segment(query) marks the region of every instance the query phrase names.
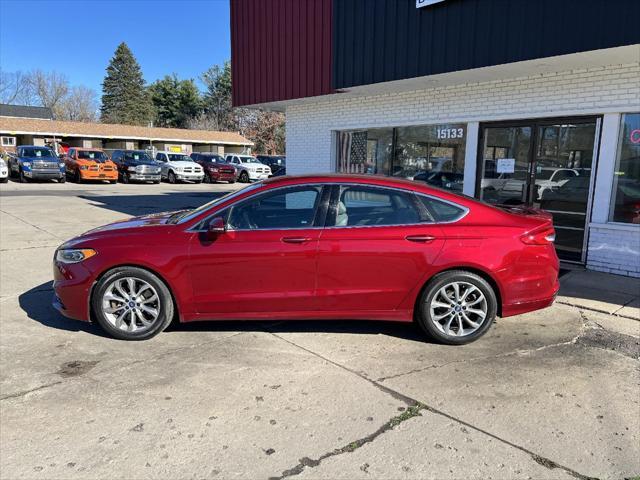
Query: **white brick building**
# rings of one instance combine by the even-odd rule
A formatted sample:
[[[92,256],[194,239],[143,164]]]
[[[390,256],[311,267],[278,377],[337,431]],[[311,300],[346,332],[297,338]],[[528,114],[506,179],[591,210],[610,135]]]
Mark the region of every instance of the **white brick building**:
[[[307,46],[306,64],[292,64],[292,76],[278,79],[293,84],[291,89],[261,79],[252,89],[243,85],[234,90],[236,103],[287,112],[287,174],[337,172],[397,175],[456,190],[492,203],[524,204],[552,212],[558,237],[556,245],[560,258],[595,270],[640,277],[640,31],[623,18],[634,4],[624,1],[585,0],[582,20],[599,22],[601,43],[587,36],[570,44],[562,23],[555,17],[546,18],[545,27],[556,41],[549,42],[545,52],[538,48],[536,32],[513,11],[497,13],[506,24],[523,21],[520,32],[509,30],[502,42],[492,37],[496,30],[473,23],[480,10],[500,1],[447,0],[431,7],[416,10],[407,0],[381,0],[374,5],[360,0],[349,2],[325,0],[332,4],[332,43],[314,49],[313,34],[301,32]],[[437,20],[473,24],[470,32],[432,31]],[[451,42],[459,57],[436,56],[437,48]],[[317,73],[330,69],[330,87],[319,86]],[[322,63],[322,47],[331,49],[331,61]],[[513,43],[521,49],[510,56],[502,51]],[[520,4],[538,16],[535,4]],[[602,19],[602,7],[613,9]],[[321,68],[309,73],[309,62]],[[233,55],[239,55],[243,47],[235,46]]]

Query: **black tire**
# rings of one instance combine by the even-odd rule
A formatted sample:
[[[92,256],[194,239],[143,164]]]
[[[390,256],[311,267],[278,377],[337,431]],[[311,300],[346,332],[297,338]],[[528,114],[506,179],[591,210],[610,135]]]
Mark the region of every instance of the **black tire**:
[[[177,182],[175,173],[173,171],[169,171],[168,176],[168,181],[170,184],[174,184]]]
[[[250,179],[248,174],[246,171],[242,171],[239,177],[239,181],[242,183],[249,183],[250,181]]]
[[[159,184],[162,182],[159,180],[151,182],[154,184]]]
[[[130,182],[130,177],[128,172],[124,172],[122,175],[122,183],[127,184],[131,183]]]
[[[66,183],[66,176],[64,176],[62,177],[57,181],[60,183]]]
[[[26,178],[22,169],[20,169],[19,174],[19,182],[22,183],[27,183],[28,181],[27,176]]]
[[[416,321],[426,334],[440,343],[451,345],[463,345],[474,341],[487,333],[495,319],[497,312],[497,298],[493,287],[483,278],[476,274],[462,270],[455,270],[443,272],[433,277],[427,284],[420,295],[416,309]],[[476,287],[484,296],[486,303],[486,316],[478,329],[469,334],[460,336],[448,334],[438,328],[431,316],[430,304],[441,288],[453,282],[462,282]]]
[[[173,318],[175,309],[170,291],[163,281],[159,279],[156,275],[146,270],[135,267],[120,267],[112,269],[102,276],[93,291],[91,301],[92,313],[95,320],[107,334],[117,339],[133,341],[145,340],[153,337],[167,328]],[[139,333],[125,331],[117,328],[109,322],[102,311],[101,300],[106,290],[113,281],[124,277],[131,277],[140,279],[148,283],[154,287],[159,297],[159,316],[150,328]]]
[[[205,172],[205,174],[203,180],[204,183],[208,184],[212,183],[212,180],[209,174],[210,173]]]
[[[7,183],[9,179],[8,175],[7,177],[0,179],[0,183]]]
[[[74,179],[75,183],[79,183],[78,184],[82,183],[82,178],[80,174],[80,171],[77,169],[74,174]]]

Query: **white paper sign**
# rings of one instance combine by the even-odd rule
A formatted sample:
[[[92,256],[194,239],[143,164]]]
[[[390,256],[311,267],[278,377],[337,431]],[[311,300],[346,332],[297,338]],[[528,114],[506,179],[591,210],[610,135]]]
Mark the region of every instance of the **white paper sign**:
[[[443,0],[416,0],[416,8],[420,8],[435,4],[435,3],[439,3],[445,1]]]
[[[503,159],[497,159],[496,169],[497,173],[514,173],[515,169],[515,159],[511,158],[507,158]]]

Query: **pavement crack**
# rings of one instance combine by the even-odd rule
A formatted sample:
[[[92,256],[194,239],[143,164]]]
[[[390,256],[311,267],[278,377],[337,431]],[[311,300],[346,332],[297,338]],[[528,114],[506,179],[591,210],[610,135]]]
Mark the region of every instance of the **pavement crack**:
[[[280,476],[269,477],[269,480],[281,480],[288,477],[299,475],[307,468],[313,468],[318,466],[326,459],[331,457],[353,452],[365,444],[373,442],[376,438],[406,421],[414,417],[421,415],[420,411],[427,409],[426,405],[416,402],[399,415],[393,417],[386,422],[375,431],[367,436],[357,439],[343,446],[325,453],[316,459],[312,459],[308,457],[304,457],[300,459],[298,464],[290,469],[284,470]]]
[[[26,396],[27,394],[54,386],[62,383],[61,379],[60,381],[53,382],[46,384],[41,385],[37,387],[30,389],[9,394],[0,396],[0,401],[8,399],[12,399]]]
[[[395,398],[404,401],[411,408],[415,409],[419,407],[418,412],[424,410],[448,419],[468,428],[490,437],[510,447],[518,450],[528,455],[533,461],[550,469],[559,469],[580,480],[598,480],[594,477],[589,477],[530,450],[523,446],[519,445],[452,415],[428,405],[381,384],[377,381],[373,380],[358,372],[327,358],[320,354],[287,339],[273,332],[268,333],[287,343],[339,368],[351,373],[368,382],[377,388]],[[348,452],[344,446],[323,455],[316,460],[312,460],[307,457],[302,458],[296,466],[283,472],[280,476],[272,477],[269,480],[278,480],[300,474],[307,467],[315,467],[323,460],[329,457]],[[584,323],[581,332],[575,337],[569,341],[530,350],[532,351],[539,350],[556,346],[575,343],[583,332],[586,327]],[[376,434],[380,429],[373,433],[373,437],[368,442],[364,442],[357,447],[369,442],[390,428],[383,425],[381,433]],[[508,355],[513,355],[521,352],[508,352]]]
[[[0,209],[0,213],[1,212],[19,221],[32,227],[53,237],[58,240],[63,241],[65,241],[63,239],[52,233],[38,226],[19,217],[11,213],[10,213],[3,209]]]

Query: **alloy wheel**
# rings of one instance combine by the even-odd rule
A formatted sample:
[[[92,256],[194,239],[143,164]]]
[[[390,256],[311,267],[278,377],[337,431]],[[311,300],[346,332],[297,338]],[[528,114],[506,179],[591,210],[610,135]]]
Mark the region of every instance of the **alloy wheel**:
[[[472,334],[482,326],[487,316],[488,310],[487,299],[481,290],[476,286],[468,282],[456,281],[443,285],[433,297],[429,305],[431,321],[438,330],[446,335],[459,337]]]
[[[146,281],[133,277],[123,277],[112,282],[105,291],[102,298],[101,306],[104,316],[112,326],[123,331],[140,333],[153,327],[160,315],[160,298],[155,288]]]

